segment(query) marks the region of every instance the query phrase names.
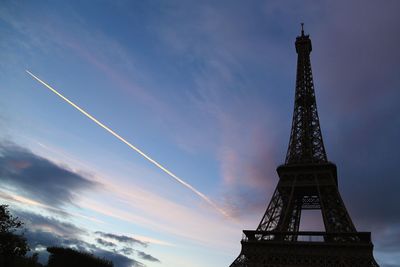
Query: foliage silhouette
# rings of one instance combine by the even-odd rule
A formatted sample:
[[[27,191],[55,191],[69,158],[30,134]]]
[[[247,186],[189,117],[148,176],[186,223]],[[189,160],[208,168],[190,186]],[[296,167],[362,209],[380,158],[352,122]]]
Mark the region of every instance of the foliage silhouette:
[[[0,266],[14,266],[16,261],[21,257],[26,255],[27,251],[29,251],[29,247],[25,238],[22,234],[18,234],[17,232],[22,230],[23,224],[18,218],[13,216],[9,211],[7,205],[0,205]]]
[[[38,262],[38,255],[39,254],[35,253],[29,257],[20,256],[15,257],[11,265],[8,266],[10,267],[43,267],[43,265]]]
[[[54,247],[50,247],[46,249],[50,254],[47,266],[50,267],[67,267],[74,266],[78,267],[82,266],[87,267],[113,267],[113,263],[108,260],[99,258],[90,253],[82,252],[70,248]]]

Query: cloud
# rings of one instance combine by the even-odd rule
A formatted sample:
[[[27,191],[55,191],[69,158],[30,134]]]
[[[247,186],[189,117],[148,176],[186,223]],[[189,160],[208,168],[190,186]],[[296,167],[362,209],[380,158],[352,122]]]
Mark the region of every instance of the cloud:
[[[141,251],[137,251],[138,256],[142,259],[154,262],[160,262],[160,260],[152,256]]]
[[[82,202],[83,207],[120,220],[143,226],[151,230],[175,236],[182,240],[210,247],[214,247],[225,251],[232,246],[231,240],[225,240],[228,238],[237,236],[237,226],[234,221],[224,220],[222,225],[220,216],[206,206],[201,206],[197,209],[193,209],[192,206],[184,205],[187,203],[177,203],[152,192],[141,188],[131,183],[116,187],[107,183],[106,186],[111,192],[115,193],[124,204],[122,207],[116,207],[107,203],[98,204],[89,199],[85,198]],[[162,240],[140,236],[134,236],[139,240],[161,245],[174,246],[175,243],[166,242]],[[130,212],[133,210],[137,210],[137,212]],[[166,209],[170,212],[165,213]],[[192,229],[196,229],[195,233]]]
[[[137,256],[142,259],[145,260],[154,262],[158,262],[160,263],[161,261],[155,257],[142,251],[133,249],[129,247],[125,247],[119,250],[118,251],[118,252],[128,256],[130,256],[134,254],[136,251]]]
[[[96,231],[95,233],[105,238],[107,238],[115,240],[121,243],[130,244],[138,244],[142,246],[147,247],[148,245],[148,243],[128,236],[122,235],[118,235],[110,233],[100,232],[102,231]]]
[[[84,250],[86,251],[93,246],[79,239],[69,238],[58,235],[48,231],[44,231],[40,230],[35,231],[27,230],[25,235],[31,248],[35,250],[36,249],[44,248],[53,246],[70,247],[74,248],[78,250]]]
[[[25,223],[26,227],[32,231],[45,231],[50,232],[57,235],[61,237],[77,238],[88,233],[84,230],[68,222],[58,220],[57,218],[43,216],[35,213],[23,211],[16,210],[14,213]]]
[[[54,234],[54,233],[42,231],[30,231],[28,230],[25,235],[27,238],[28,242],[33,249],[54,246],[70,247],[78,250],[88,252],[93,254],[98,257],[105,258],[112,261],[115,267],[141,267],[146,266],[140,262],[115,252],[105,250],[98,247],[94,245],[78,239],[71,239]],[[35,251],[41,254],[43,253],[48,254],[40,250]]]
[[[68,222],[58,220],[57,218],[43,216],[35,213],[17,210],[12,212],[25,224],[26,234],[25,232],[29,245],[34,249],[52,246],[62,246],[73,247],[79,250],[86,250],[93,246],[79,239],[89,233],[84,229],[80,228],[73,224]]]
[[[40,248],[44,248],[53,246],[70,247],[81,251],[85,251],[93,254],[99,257],[103,257],[109,260],[113,261],[115,267],[130,267],[134,266],[141,267],[146,266],[135,259],[129,258],[117,251],[110,251],[100,248],[96,244],[92,244],[82,240],[89,233],[84,229],[80,228],[73,224],[50,217],[46,217],[38,214],[17,210],[12,212],[22,220],[25,224],[26,231],[25,235],[31,248],[40,254],[40,258],[44,263],[47,259],[48,253]],[[97,238],[96,241],[103,246],[110,248],[117,246],[113,243]]]
[[[272,193],[277,181],[276,166],[283,160],[289,134],[287,129],[287,138],[282,138],[281,124],[277,110],[290,105],[292,101],[287,101],[287,105],[280,105],[280,95],[286,95],[276,80],[286,68],[286,60],[289,56],[286,45],[276,41],[276,32],[262,19],[259,23],[266,26],[252,25],[255,21],[247,19],[238,20],[237,17],[246,18],[264,15],[262,9],[253,5],[244,6],[232,3],[221,8],[218,4],[206,5],[192,2],[188,2],[165,11],[168,16],[161,18],[161,25],[154,29],[170,53],[187,64],[187,71],[193,82],[192,89],[187,93],[189,102],[200,115],[195,119],[202,135],[201,139],[194,138],[194,133],[182,138],[180,144],[185,147],[196,147],[196,152],[208,148],[218,163],[222,180],[218,192],[232,216],[243,218],[254,213],[261,213],[267,204],[267,195]],[[200,117],[206,117],[206,122],[202,126],[202,121],[198,122]],[[259,28],[256,32],[248,29]],[[211,129],[205,132],[200,128]],[[293,58],[295,58],[295,53],[293,48]],[[276,26],[278,23],[269,24]]]
[[[45,204],[50,204],[56,207],[61,207],[68,204],[73,204],[74,199],[78,194],[88,190],[94,189],[98,184],[83,175],[70,170],[66,167],[57,165],[49,160],[34,154],[28,150],[11,143],[4,142],[0,144],[0,180],[3,186],[7,185],[12,187],[23,195]]]
[[[96,238],[96,242],[103,246],[108,247],[116,247],[116,244],[112,242],[108,241],[105,240],[100,238]]]
[[[115,267],[145,267],[146,265],[138,261],[117,253],[104,250],[100,249],[97,249],[91,252],[98,257],[102,257],[112,261]]]
[[[201,125],[202,121],[195,124],[203,128],[207,128],[211,131],[197,130],[203,135],[201,139],[193,138],[197,134],[191,134],[189,138],[182,138],[181,145],[185,147],[195,147],[199,151],[209,148],[220,165],[220,173],[222,177],[223,199],[232,216],[239,217],[259,209],[265,205],[265,192],[271,191],[271,181],[275,181],[275,173],[273,163],[277,162],[272,144],[277,131],[273,124],[271,109],[263,100],[266,92],[255,89],[260,85],[252,84],[246,77],[260,72],[251,65],[256,61],[249,51],[262,51],[261,46],[265,45],[264,49],[279,50],[279,45],[263,42],[268,38],[261,38],[245,30],[243,23],[247,26],[247,20],[241,21],[239,27],[236,17],[250,15],[254,10],[250,7],[239,7],[233,4],[225,9],[216,8],[191,2],[166,11],[169,16],[162,18],[168,22],[155,29],[160,39],[176,57],[183,61],[197,62],[189,65],[187,70],[193,81],[192,90],[187,93],[189,102],[206,119],[205,126]],[[263,53],[259,53],[257,60],[264,58],[269,62],[277,59],[266,58]],[[253,199],[244,195],[253,196],[261,196]],[[196,144],[190,144],[194,139]],[[258,114],[267,114],[262,117]],[[183,24],[179,21],[188,22]]]
[[[378,238],[376,243],[375,241],[375,246],[378,251],[391,252],[400,252],[400,225],[399,224],[395,225],[391,226],[393,227],[387,227],[383,229],[382,229],[377,233],[373,233],[374,236],[379,234],[379,240]]]
[[[126,255],[130,255],[134,254],[134,252],[135,250],[129,247],[125,247],[121,249],[120,248],[119,252],[124,254]]]

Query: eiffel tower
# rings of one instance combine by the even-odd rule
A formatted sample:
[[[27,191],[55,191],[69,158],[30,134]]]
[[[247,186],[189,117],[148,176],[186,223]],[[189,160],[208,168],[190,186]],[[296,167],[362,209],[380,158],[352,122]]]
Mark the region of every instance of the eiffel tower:
[[[351,267],[379,267],[373,257],[373,246],[370,232],[358,232],[355,227],[340,195],[338,188],[337,172],[336,165],[328,161],[323,142],[317,110],[310,59],[310,54],[312,47],[309,35],[305,35],[302,23],[301,35],[296,38],[295,46],[298,56],[294,111],[289,144],[285,163],[276,169],[280,179],[271,200],[263,217],[256,230],[244,230],[241,253],[229,267]],[[300,221],[302,210],[321,210],[325,231],[299,231]]]

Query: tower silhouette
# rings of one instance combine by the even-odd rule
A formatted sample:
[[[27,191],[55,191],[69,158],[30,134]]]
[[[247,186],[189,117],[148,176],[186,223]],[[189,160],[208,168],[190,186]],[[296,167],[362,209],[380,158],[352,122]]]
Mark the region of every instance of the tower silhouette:
[[[296,85],[294,109],[290,139],[285,163],[277,168],[279,181],[268,207],[260,223],[255,231],[244,230],[241,253],[229,267],[311,267],[373,267],[378,266],[373,257],[373,246],[370,232],[357,232],[338,190],[337,170],[336,165],[328,161],[323,142],[319,121],[316,103],[310,59],[312,47],[309,35],[305,35],[302,23],[301,35],[296,38],[295,47],[298,55]],[[302,210],[321,210],[325,231],[299,231],[301,214]]]

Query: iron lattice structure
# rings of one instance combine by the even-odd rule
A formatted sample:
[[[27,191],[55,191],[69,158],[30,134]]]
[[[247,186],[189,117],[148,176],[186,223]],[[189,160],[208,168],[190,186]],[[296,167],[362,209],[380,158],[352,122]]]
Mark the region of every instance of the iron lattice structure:
[[[322,138],[319,121],[316,102],[310,58],[310,53],[312,49],[311,41],[308,36],[304,36],[304,32],[302,29],[302,35],[296,38],[296,51],[298,55],[295,100],[291,133],[285,164],[308,163],[316,163],[327,162],[327,158]]]
[[[369,232],[357,232],[355,227],[347,211],[338,189],[336,165],[328,161],[322,137],[318,115],[310,59],[312,47],[309,35],[305,35],[302,27],[301,35],[296,38],[295,47],[298,55],[295,100],[291,134],[285,163],[276,169],[280,179],[270,202],[260,223],[255,231],[244,231],[244,236],[242,240],[242,251],[230,267],[319,267],[337,266],[368,267],[379,267],[373,257],[373,246]],[[324,232],[299,232],[301,214],[302,210],[320,210],[325,228]]]

